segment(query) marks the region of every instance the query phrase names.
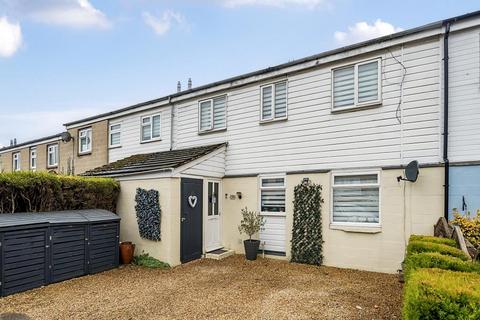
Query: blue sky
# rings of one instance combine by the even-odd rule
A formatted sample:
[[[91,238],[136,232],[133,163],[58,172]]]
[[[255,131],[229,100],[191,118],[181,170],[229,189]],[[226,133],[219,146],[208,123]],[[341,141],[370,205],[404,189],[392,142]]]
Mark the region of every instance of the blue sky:
[[[162,0],[41,0],[0,0],[0,144],[7,145],[11,137],[23,141],[62,131],[62,123],[158,97],[174,92],[179,79],[184,86],[190,76],[195,86],[299,58],[351,43],[480,9],[477,1],[423,1],[293,0]]]

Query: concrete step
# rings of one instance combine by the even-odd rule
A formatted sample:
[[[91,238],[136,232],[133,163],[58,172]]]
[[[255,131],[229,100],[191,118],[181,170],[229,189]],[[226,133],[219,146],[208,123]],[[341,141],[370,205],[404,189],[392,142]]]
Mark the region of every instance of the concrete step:
[[[234,250],[233,250],[222,248],[223,249],[218,249],[207,253],[205,254],[205,258],[209,259],[220,260],[226,258],[235,254]]]

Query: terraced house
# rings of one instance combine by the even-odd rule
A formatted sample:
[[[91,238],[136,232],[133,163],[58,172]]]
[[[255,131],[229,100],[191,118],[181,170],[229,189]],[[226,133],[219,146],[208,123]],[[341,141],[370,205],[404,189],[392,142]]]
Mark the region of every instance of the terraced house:
[[[267,219],[260,233],[261,250],[271,257],[289,258],[292,223],[294,186],[307,179],[322,185],[324,202],[322,209],[325,265],[395,273],[403,259],[406,242],[410,234],[431,234],[438,218],[449,213],[453,207],[465,210],[479,207],[480,113],[480,12],[457,17],[198,87],[107,113],[65,124],[79,145],[74,154],[76,173],[86,171],[85,175],[114,177],[120,181],[122,189],[117,212],[122,217],[121,238],[137,243],[137,248],[173,265],[192,260],[219,248],[243,252],[242,238],[237,229],[242,207],[257,210]],[[162,214],[160,243],[139,238],[134,207],[136,188],[159,190]],[[408,182],[396,179],[404,174],[403,168],[414,159],[421,165],[417,182]],[[83,145],[85,135],[94,141]],[[468,182],[458,177],[469,176]],[[83,159],[82,152],[91,153]],[[11,154],[11,148],[1,154]]]
[[[108,122],[104,121],[92,122],[89,126],[83,127],[68,127],[66,131],[55,135],[16,144],[16,138],[9,146],[0,149],[0,172],[25,171],[45,171],[66,174],[80,174],[86,171],[108,163],[107,135],[108,129]]]

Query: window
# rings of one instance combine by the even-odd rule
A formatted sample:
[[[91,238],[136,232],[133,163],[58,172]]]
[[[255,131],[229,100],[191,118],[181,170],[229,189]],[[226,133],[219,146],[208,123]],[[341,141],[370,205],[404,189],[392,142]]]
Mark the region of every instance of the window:
[[[121,144],[121,124],[111,124],[109,128],[109,146],[112,147],[120,146]]]
[[[21,170],[21,163],[20,154],[19,152],[12,154],[12,163],[13,171],[17,171]]]
[[[285,176],[272,176],[270,177],[260,177],[260,211],[263,213],[285,213]]]
[[[219,183],[217,182],[208,182],[208,216],[218,216],[219,214]]]
[[[90,128],[86,128],[88,129],[83,129],[79,131],[79,154],[81,154],[88,153],[92,151],[92,129]]]
[[[278,120],[287,118],[287,83],[288,82],[285,81],[261,87],[261,121]]]
[[[160,115],[151,115],[153,116],[149,116],[143,117],[141,119],[141,140],[142,142],[146,142],[160,139]]]
[[[365,62],[336,69],[332,71],[332,111],[340,110],[377,104],[381,103],[381,59]]]
[[[360,224],[364,225],[371,224],[380,224],[379,209],[380,198],[379,173],[366,173],[364,174],[333,174],[332,195],[333,200],[332,223],[345,224]]]
[[[53,167],[58,166],[58,144],[53,144],[55,145],[51,145],[47,146],[47,161],[48,167]]]
[[[35,147],[31,147],[33,148],[30,148],[30,169],[32,170],[36,170],[37,160],[37,151]]]
[[[226,129],[226,96],[222,96],[211,99],[199,102],[199,131],[201,132],[217,130]]]

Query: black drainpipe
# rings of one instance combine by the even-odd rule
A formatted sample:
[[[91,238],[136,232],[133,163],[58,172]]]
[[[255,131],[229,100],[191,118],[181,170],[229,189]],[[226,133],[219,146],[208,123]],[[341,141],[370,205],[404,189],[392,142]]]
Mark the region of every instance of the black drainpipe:
[[[443,148],[444,174],[444,215],[445,219],[449,220],[449,167],[448,152],[449,114],[448,110],[449,108],[449,48],[448,43],[451,24],[451,21],[445,21],[444,48],[444,113]]]

